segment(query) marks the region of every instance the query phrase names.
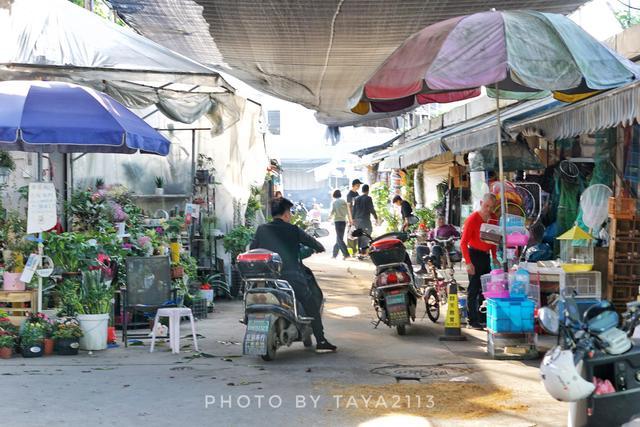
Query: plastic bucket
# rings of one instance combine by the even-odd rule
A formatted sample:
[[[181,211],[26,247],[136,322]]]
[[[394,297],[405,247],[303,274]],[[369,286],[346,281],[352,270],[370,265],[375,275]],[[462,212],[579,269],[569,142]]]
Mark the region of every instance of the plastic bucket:
[[[103,350],[107,348],[107,335],[109,319],[109,314],[93,314],[89,315],[78,315],[77,317],[84,336],[80,338],[79,342],[81,350]]]

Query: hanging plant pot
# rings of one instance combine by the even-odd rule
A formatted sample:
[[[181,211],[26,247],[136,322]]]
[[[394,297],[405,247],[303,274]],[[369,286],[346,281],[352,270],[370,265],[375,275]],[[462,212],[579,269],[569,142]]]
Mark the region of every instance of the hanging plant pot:
[[[10,359],[12,356],[13,352],[13,348],[9,347],[4,347],[0,348],[0,359]]]
[[[44,341],[44,355],[52,355],[54,352],[54,345],[55,343],[53,339],[49,338],[45,338]]]
[[[21,349],[22,356],[25,358],[29,358],[40,357],[43,355],[43,345],[42,343],[38,343],[33,345],[27,346],[22,346]]]
[[[203,185],[209,183],[209,177],[210,175],[208,170],[204,169],[200,169],[196,171],[196,180],[198,184]]]
[[[79,343],[78,339],[72,338],[67,338],[65,339],[60,339],[56,340],[56,351],[58,355],[78,355]]]

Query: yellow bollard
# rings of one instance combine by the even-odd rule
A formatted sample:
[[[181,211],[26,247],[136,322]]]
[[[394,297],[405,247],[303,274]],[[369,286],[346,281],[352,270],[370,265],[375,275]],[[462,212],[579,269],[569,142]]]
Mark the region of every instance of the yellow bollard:
[[[449,285],[448,293],[447,310],[445,321],[445,325],[444,335],[439,337],[439,340],[444,341],[462,341],[466,340],[466,336],[462,335],[461,330],[460,315],[458,301],[457,284],[454,282]]]

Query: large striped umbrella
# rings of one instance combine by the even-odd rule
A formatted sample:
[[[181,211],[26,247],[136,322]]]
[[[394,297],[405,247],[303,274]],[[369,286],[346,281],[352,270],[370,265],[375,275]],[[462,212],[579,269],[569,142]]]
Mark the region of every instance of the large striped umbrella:
[[[385,61],[364,85],[355,92],[350,101],[353,113],[405,111],[417,105],[436,102],[441,103],[461,100],[477,96],[481,86],[486,86],[490,96],[495,96],[499,106],[498,98],[517,99],[553,93],[556,98],[570,102],[600,91],[618,87],[640,77],[640,68],[593,38],[572,21],[562,15],[529,11],[490,11],[454,18],[429,26],[411,36]],[[497,138],[500,178],[504,182],[499,107],[497,122],[498,128]],[[505,213],[504,194],[501,194],[501,211]]]

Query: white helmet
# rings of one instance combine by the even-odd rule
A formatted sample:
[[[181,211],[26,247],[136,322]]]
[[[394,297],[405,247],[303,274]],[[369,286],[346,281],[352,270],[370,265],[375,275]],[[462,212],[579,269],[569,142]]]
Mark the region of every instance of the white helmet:
[[[557,400],[568,402],[574,402],[585,398],[592,394],[595,389],[594,384],[586,380],[580,375],[579,371],[574,363],[573,354],[570,350],[562,350],[558,345],[547,352],[541,364],[540,369],[541,378],[544,386],[548,393]]]

